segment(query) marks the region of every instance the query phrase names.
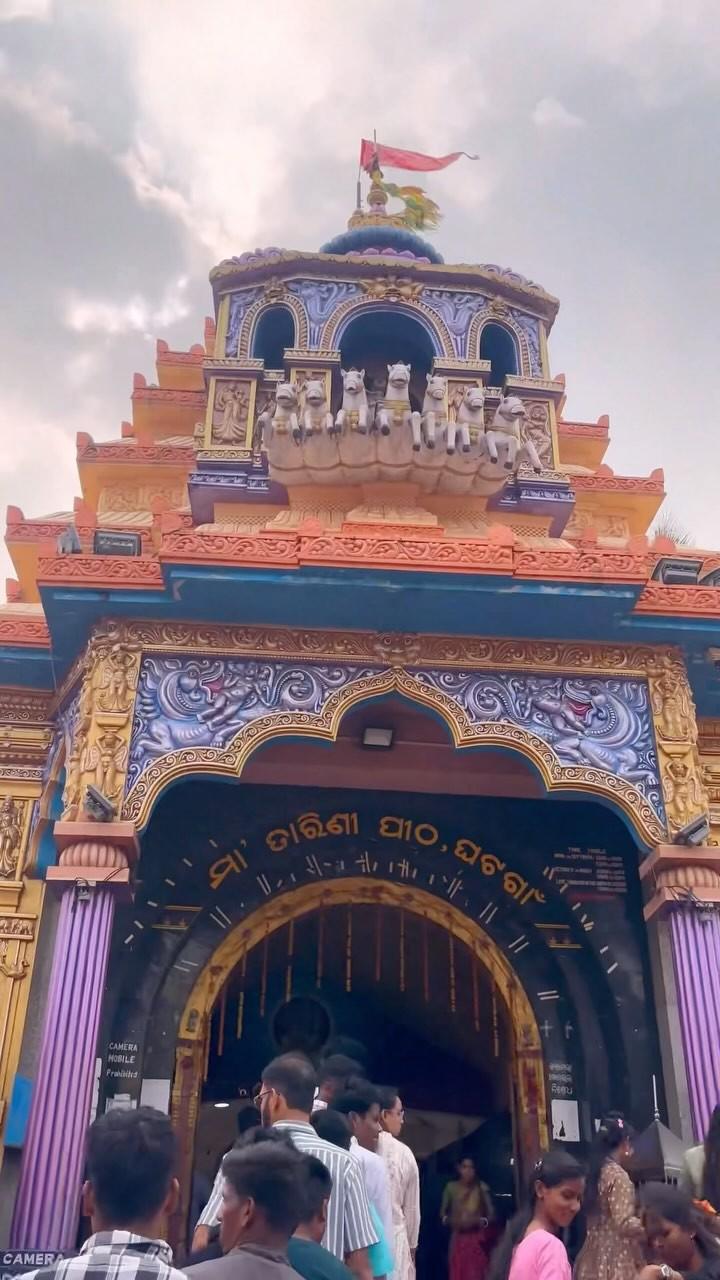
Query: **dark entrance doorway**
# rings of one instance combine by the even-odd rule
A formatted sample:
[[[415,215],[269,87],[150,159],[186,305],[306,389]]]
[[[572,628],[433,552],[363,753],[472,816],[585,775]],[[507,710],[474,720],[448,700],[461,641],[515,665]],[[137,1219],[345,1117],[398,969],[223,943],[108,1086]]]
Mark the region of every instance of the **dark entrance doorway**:
[[[364,904],[329,904],[289,923],[242,956],[219,995],[212,1015],[196,1145],[196,1172],[212,1179],[220,1156],[235,1138],[236,1116],[248,1104],[265,1063],[278,1053],[297,1050],[316,1060],[336,1046],[360,1054],[369,1079],[398,1087],[406,1110],[405,1140],[416,1154],[421,1168],[423,1227],[419,1255],[421,1276],[441,1276],[446,1254],[446,1237],[440,1222],[440,1198],[460,1154],[473,1154],[483,1180],[490,1186],[501,1218],[511,1204],[514,1187],[514,1156],[510,1068],[512,1045],[503,1001],[477,955],[436,922],[402,909]]]

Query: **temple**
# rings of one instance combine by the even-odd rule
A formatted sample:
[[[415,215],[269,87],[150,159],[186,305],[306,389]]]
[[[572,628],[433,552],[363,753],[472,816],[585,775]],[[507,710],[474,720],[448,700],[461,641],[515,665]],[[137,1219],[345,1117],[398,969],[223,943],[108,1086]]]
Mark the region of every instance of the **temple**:
[[[0,615],[0,1238],[16,1248],[70,1249],[77,1239],[85,1128],[97,1111],[147,1102],[170,1112],[180,1138],[182,1203],[170,1232],[181,1251],[187,1239],[193,1172],[212,1172],[266,1060],[285,1048],[316,1055],[343,1036],[363,1042],[372,1078],[401,1086],[410,1140],[422,1162],[437,1161],[461,1139],[477,1154],[483,1177],[506,1200],[551,1139],[582,1153],[603,1110],[618,1106],[641,1128],[656,1109],[682,1139],[700,1138],[720,1093],[720,556],[648,533],[663,499],[663,471],[617,476],[607,461],[609,417],[579,423],[566,414],[566,378],[553,372],[548,345],[559,302],[541,286],[501,266],[448,264],[374,184],[368,204],[319,253],[269,248],[224,260],[211,273],[213,316],[187,352],[157,341],[155,378],[134,374],[130,416],[113,440],[77,436],[79,491],[69,510],[40,517],[8,508],[6,540],[16,572]]]

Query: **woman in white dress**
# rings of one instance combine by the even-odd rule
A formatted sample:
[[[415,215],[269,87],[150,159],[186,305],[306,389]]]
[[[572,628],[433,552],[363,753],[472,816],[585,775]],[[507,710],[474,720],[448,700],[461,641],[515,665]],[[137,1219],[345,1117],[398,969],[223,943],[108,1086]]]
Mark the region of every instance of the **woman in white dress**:
[[[395,1264],[391,1280],[415,1280],[415,1252],[417,1248],[420,1223],[419,1173],[417,1163],[410,1147],[398,1140],[404,1121],[404,1112],[401,1099],[396,1088],[381,1087],[381,1130],[377,1148],[387,1167],[393,1215]]]

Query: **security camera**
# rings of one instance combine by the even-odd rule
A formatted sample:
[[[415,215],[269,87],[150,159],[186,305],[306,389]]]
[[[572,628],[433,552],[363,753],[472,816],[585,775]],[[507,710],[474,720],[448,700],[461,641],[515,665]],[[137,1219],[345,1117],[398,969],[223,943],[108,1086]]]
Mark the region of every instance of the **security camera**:
[[[691,822],[677,832],[672,842],[677,845],[696,847],[705,844],[710,834],[710,825],[706,815],[700,815]]]
[[[85,800],[85,807],[88,814],[92,819],[102,822],[111,822],[116,815],[116,807],[95,785],[89,784],[86,789]]]

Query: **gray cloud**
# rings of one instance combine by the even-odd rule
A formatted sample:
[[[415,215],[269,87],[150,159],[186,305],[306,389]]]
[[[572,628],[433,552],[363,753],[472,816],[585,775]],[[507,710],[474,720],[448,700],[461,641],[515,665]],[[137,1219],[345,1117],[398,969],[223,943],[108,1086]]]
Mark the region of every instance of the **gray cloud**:
[[[429,4],[427,0],[344,0],[207,1],[201,16],[192,0],[56,0],[0,0],[0,153],[5,191],[0,207],[0,319],[4,374],[0,418],[6,448],[0,462],[2,497],[35,514],[68,506],[77,488],[73,464],[75,430],[113,437],[128,413],[132,371],[152,372],[152,333],[182,347],[198,340],[211,301],[206,272],[219,257],[271,242],[312,249],[342,227],[353,204],[359,139],[375,127],[383,140],[424,150],[466,148],[481,156],[427,180],[446,217],[436,239],[447,260],[501,262],[539,280],[562,299],[551,345],[553,366],[568,376],[568,414],[591,420],[610,412],[613,441],[608,459],[618,472],[643,473],[665,464],[672,508],[705,546],[720,541],[715,511],[717,392],[707,372],[716,362],[718,282],[715,222],[720,13],[713,0],[687,0],[682,12],[664,0],[611,0],[601,8],[586,0]]]

